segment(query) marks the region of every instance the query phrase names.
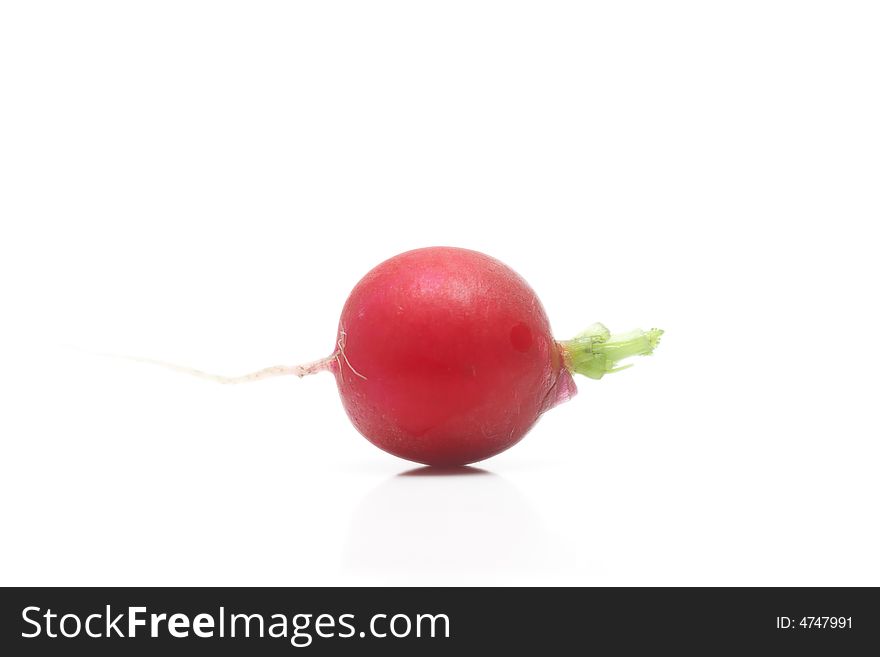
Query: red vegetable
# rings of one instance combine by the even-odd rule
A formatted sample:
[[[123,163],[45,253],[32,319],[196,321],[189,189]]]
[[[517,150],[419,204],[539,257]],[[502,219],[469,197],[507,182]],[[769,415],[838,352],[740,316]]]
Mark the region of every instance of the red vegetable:
[[[486,459],[516,444],[546,410],[576,394],[570,369],[599,378],[621,357],[652,351],[661,332],[635,333],[624,342],[611,340],[603,326],[567,344],[554,341],[545,311],[531,287],[508,266],[484,254],[459,248],[435,247],[405,252],[378,265],[355,286],[341,314],[336,352],[329,367],[335,375],[344,407],[356,428],[375,445],[396,456],[430,465],[459,465]],[[584,355],[584,348],[610,343],[613,350],[624,348],[628,353],[610,359],[598,352]]]
[[[355,286],[341,313],[335,351],[328,357],[307,365],[270,367],[241,377],[223,377],[164,363],[159,364],[223,383],[242,383],[280,375],[305,375],[328,369],[335,375],[344,407],[356,428],[372,443],[393,455],[429,465],[461,465],[486,459],[516,444],[546,410],[576,394],[571,371],[599,380],[605,373],[621,370],[617,363],[628,356],[650,354],[659,341],[662,330],[636,331],[614,336],[600,323],[571,340],[557,343],[553,338],[544,309],[534,292],[518,274],[499,261],[475,251],[448,247],[430,247],[402,253],[378,265]]]

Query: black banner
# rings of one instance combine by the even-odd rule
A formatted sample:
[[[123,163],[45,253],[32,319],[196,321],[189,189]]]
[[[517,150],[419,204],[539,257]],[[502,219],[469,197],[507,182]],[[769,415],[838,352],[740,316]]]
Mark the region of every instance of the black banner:
[[[149,654],[176,655],[211,654],[366,654],[411,655],[470,654],[479,650],[511,651],[515,654],[578,654],[600,649],[626,655],[635,649],[710,654],[733,648],[748,654],[803,654],[805,650],[834,655],[862,654],[880,639],[880,601],[875,588],[675,588],[671,589],[549,588],[15,588],[2,590],[0,655],[45,655],[79,653],[94,655]]]

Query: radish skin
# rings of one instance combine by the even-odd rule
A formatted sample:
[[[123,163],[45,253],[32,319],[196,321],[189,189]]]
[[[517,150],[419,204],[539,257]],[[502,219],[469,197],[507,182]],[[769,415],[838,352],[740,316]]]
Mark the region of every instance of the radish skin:
[[[496,259],[474,251],[449,247],[432,247],[403,253],[378,265],[359,282],[347,300],[340,319],[337,353],[329,369],[335,376],[343,405],[354,426],[373,444],[390,453],[415,462],[439,466],[461,465],[486,459],[518,443],[545,411],[576,394],[572,371],[595,379],[624,368],[617,363],[628,356],[651,353],[663,331],[655,330],[613,336],[600,324],[569,341],[558,343],[551,334],[548,318],[535,293],[519,275]]]

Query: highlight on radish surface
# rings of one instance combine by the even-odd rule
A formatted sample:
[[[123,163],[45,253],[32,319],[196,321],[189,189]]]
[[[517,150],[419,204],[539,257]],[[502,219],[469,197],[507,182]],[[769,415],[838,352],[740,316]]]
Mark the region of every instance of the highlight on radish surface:
[[[516,272],[494,258],[475,251],[452,247],[428,247],[402,253],[379,264],[357,283],[343,306],[333,351],[329,356],[306,365],[269,367],[240,377],[225,377],[154,360],[138,359],[229,385],[284,375],[304,376],[327,370],[334,375],[344,408],[356,429],[374,445],[398,457],[429,465],[454,466],[480,461],[502,452],[520,441],[545,411],[577,394],[572,372],[596,379],[631,366],[620,362],[633,356],[652,354],[664,331],[657,329],[614,334],[598,322],[570,340],[556,342],[551,333],[548,318],[535,292]]]

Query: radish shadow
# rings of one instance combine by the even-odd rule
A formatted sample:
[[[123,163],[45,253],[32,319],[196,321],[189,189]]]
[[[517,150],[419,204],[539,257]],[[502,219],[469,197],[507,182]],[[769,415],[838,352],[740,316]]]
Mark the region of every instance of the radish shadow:
[[[351,518],[342,564],[346,570],[385,584],[410,585],[415,581],[463,584],[509,582],[514,578],[539,576],[563,565],[543,519],[519,488],[507,478],[480,468],[460,466],[451,468],[419,467],[394,475],[367,491]]]
[[[429,466],[424,466],[405,471],[398,474],[397,477],[444,477],[463,476],[486,475],[495,475],[492,472],[482,469],[470,466],[449,466],[445,467]]]

